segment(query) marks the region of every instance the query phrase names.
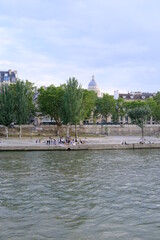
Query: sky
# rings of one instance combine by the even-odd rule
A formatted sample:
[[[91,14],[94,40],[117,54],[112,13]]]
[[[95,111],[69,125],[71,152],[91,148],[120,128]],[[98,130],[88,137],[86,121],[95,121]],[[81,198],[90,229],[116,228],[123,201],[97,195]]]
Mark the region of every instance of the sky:
[[[70,77],[75,77],[83,88],[87,88],[93,74],[101,92],[113,94],[115,90],[125,93],[134,91],[149,92],[155,92],[160,91],[160,0],[0,0],[0,71],[6,71],[10,69],[18,71],[18,77],[23,80],[28,80],[34,83],[36,87],[44,86],[48,86],[52,84],[56,86],[67,82]]]

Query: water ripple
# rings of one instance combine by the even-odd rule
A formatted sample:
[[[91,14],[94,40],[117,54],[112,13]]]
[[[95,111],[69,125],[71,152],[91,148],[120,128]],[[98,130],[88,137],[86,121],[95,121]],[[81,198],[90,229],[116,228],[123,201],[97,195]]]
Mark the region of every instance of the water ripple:
[[[69,239],[67,240],[78,239],[91,240],[98,239],[132,239],[136,240],[145,239],[159,239],[160,233],[160,186],[159,188],[160,176],[159,172],[160,166],[159,150],[138,150],[136,151],[106,151],[50,152],[2,152],[0,158],[0,239],[9,239],[13,240],[26,239]]]

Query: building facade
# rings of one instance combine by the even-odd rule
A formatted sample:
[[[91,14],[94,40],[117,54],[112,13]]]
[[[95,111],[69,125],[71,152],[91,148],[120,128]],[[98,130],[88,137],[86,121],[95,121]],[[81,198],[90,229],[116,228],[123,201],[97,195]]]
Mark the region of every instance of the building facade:
[[[120,98],[125,100],[123,101],[129,101],[127,102],[136,101],[143,101],[149,98],[154,98],[152,97],[156,96],[156,93],[142,92],[133,92],[123,93],[119,93],[119,91],[117,90],[115,91],[114,92],[114,99],[117,100]],[[127,115],[119,118],[119,122],[124,124],[127,123],[131,123],[131,120]],[[152,115],[149,122],[148,120],[148,124],[154,124],[154,119],[153,121]]]
[[[0,71],[0,85],[7,84],[16,83],[17,79],[17,71],[7,70],[9,71]]]
[[[157,93],[141,92],[133,92],[123,93],[119,93],[118,90],[116,91],[114,91],[114,99],[118,100],[118,98],[121,98],[125,100],[126,101],[133,101],[138,100],[142,101],[147,99],[149,98],[153,98],[156,94]]]

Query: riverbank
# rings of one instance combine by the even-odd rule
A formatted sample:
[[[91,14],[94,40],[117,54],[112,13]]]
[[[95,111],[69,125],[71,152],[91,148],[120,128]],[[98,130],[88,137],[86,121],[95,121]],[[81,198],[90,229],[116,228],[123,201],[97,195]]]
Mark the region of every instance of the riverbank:
[[[128,149],[149,149],[160,148],[160,139],[155,137],[146,137],[142,139],[142,138],[136,136],[134,137],[119,136],[115,137],[111,137],[105,136],[107,137],[87,138],[81,139],[83,143],[80,143],[80,142],[75,145],[69,144],[47,144],[47,139],[42,139],[44,138],[38,139],[41,141],[37,141],[37,139],[31,139],[27,138],[23,139],[0,139],[0,151],[58,151],[79,150],[112,150],[117,149],[115,150]]]

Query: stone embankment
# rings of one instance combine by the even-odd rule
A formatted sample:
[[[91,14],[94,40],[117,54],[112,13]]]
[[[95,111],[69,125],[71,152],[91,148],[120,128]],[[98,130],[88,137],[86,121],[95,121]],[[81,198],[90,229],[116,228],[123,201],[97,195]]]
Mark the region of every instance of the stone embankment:
[[[21,140],[17,139],[13,139],[9,140],[3,139],[0,140],[0,151],[58,151],[79,150],[112,150],[133,149],[153,149],[160,148],[160,139],[158,138],[148,137],[144,139],[142,139],[139,137],[101,137],[99,138],[87,138],[83,139],[84,143],[82,144],[71,145],[65,144],[56,144],[58,145],[50,144],[51,145],[46,144],[46,139],[42,139],[44,140],[36,144],[37,141],[36,141],[32,139],[25,139]]]
[[[78,136],[84,137],[99,136],[103,136],[107,133],[107,136],[140,136],[141,134],[141,130],[138,126],[134,125],[79,125],[78,124],[77,129]],[[37,137],[52,137],[57,136],[57,133],[58,129],[56,125],[46,125],[36,126],[38,127],[31,125],[22,125],[21,127],[17,125],[14,126],[7,129],[9,138],[10,137],[19,137],[19,136],[32,138]],[[160,136],[160,125],[146,125],[144,129],[144,135],[147,136]],[[0,134],[1,138],[6,136],[6,129],[5,127],[0,125]],[[66,136],[66,132],[67,130],[65,125],[62,125],[60,129],[60,135],[62,136]],[[71,125],[69,130],[69,134],[74,137],[75,131],[75,126]]]

